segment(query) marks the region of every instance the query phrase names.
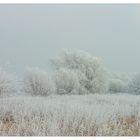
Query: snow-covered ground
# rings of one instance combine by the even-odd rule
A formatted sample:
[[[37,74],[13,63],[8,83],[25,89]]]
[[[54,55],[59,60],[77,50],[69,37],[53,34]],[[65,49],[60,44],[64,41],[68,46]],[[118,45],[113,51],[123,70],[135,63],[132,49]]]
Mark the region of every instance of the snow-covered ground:
[[[0,135],[33,136],[107,136],[105,135],[111,136],[115,136],[140,135],[140,96],[125,94],[104,94],[102,95],[96,94],[92,95],[62,95],[64,96],[54,95],[46,97],[37,97],[23,96],[4,98],[0,98]]]

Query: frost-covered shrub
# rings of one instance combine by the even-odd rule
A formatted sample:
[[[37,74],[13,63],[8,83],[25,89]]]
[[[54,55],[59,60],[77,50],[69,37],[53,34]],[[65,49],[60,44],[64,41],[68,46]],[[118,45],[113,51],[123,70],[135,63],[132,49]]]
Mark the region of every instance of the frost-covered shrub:
[[[0,97],[4,97],[11,96],[15,94],[17,90],[16,85],[18,81],[17,80],[16,76],[13,75],[5,71],[4,69],[0,68]]]
[[[136,94],[140,94],[140,73],[136,75],[132,78],[132,81],[131,79],[127,86],[127,90],[129,93]]]
[[[69,71],[69,77],[73,76],[71,74],[71,73],[75,73],[76,76],[74,77],[78,77],[78,80],[81,88],[84,93],[82,94],[89,93],[100,93],[105,91],[106,89],[107,80],[106,79],[106,74],[103,68],[102,64],[102,60],[99,58],[93,56],[85,52],[79,51],[74,51],[76,52],[70,51],[66,51],[62,53],[62,54],[59,58],[55,59],[52,60],[52,63],[55,68],[55,69],[59,71],[62,68],[64,68]],[[60,81],[59,82],[63,82],[62,84],[64,83],[63,80],[63,79]],[[65,79],[66,81],[66,76]],[[71,71],[73,72],[70,72]]]
[[[47,73],[45,72],[47,71],[44,71],[38,68],[28,68],[27,70],[27,74],[25,79],[24,82],[25,86],[24,88],[25,92],[26,92],[32,95],[46,96],[54,93],[55,91],[55,87],[52,81],[49,77]]]
[[[110,80],[109,81],[109,89],[108,87],[109,92],[113,93],[122,92],[125,90],[125,84],[122,80],[118,79],[112,79]]]

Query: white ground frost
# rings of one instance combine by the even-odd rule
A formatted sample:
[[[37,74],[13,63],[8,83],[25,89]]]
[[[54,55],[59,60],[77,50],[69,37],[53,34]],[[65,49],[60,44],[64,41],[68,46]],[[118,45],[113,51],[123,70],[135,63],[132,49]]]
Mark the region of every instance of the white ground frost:
[[[135,136],[140,135],[140,100],[139,96],[126,94],[121,95],[119,94],[110,94],[102,95],[97,94],[93,95],[62,95],[64,96],[54,95],[46,97],[39,97],[23,96],[4,98],[0,98],[0,135],[11,136],[127,136],[133,135]]]

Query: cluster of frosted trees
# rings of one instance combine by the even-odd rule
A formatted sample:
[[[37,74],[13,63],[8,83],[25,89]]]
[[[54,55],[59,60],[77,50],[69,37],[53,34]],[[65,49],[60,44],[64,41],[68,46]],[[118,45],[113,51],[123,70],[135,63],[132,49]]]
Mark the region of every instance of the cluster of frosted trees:
[[[97,93],[101,93],[105,92],[106,88],[106,80],[107,82],[105,71],[103,68],[102,64],[102,60],[98,58],[92,56],[87,53],[79,51],[80,52],[73,52],[65,51],[59,58],[52,60],[52,63],[56,71],[54,80],[55,82],[56,88],[56,92],[59,94],[63,94],[67,93],[78,94]]]
[[[137,75],[132,78],[129,77],[129,78],[124,75],[117,76],[116,74],[111,74],[104,69],[101,59],[93,56],[85,52],[79,51],[64,51],[59,57],[52,60],[51,61],[54,71],[52,75],[48,74],[45,70],[41,70],[40,68],[29,68],[26,70],[26,74],[24,80],[23,78],[22,91],[30,95],[34,95],[45,96],[52,94],[57,94],[61,95],[66,94],[89,94],[100,93],[98,94],[107,93],[118,93],[125,92],[129,93],[140,94],[140,74]],[[3,96],[9,96],[13,93],[19,92],[19,90],[17,90],[18,81],[13,75],[9,74],[2,69],[0,69],[0,95]]]
[[[33,95],[48,95],[53,93],[62,95],[63,94],[81,94],[98,93],[102,93],[106,92],[107,82],[106,74],[104,69],[103,68],[102,64],[102,60],[98,58],[92,56],[87,53],[79,51],[74,52],[68,51],[64,51],[61,56],[55,59],[51,60],[54,69],[54,73],[51,76],[44,71],[39,69],[40,68],[29,69],[27,70],[27,74],[24,81],[25,89],[25,91]]]

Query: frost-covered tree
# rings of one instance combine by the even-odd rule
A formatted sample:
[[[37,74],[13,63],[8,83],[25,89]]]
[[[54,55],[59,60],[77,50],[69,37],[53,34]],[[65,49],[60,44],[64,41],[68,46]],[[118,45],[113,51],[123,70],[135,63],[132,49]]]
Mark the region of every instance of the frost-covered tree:
[[[113,93],[122,92],[128,92],[127,89],[127,85],[128,83],[132,78],[134,74],[132,73],[126,73],[120,72],[122,73],[118,72],[120,73],[117,72],[113,73],[115,72],[110,72],[108,73],[109,81],[108,88],[109,92]]]
[[[0,97],[14,96],[12,95],[16,94],[17,89],[16,85],[18,81],[15,75],[13,74],[11,74],[7,72],[2,68],[0,68]]]
[[[52,81],[46,72],[47,71],[42,70],[39,68],[28,68],[26,71],[26,78],[24,80],[24,88],[25,92],[30,94],[33,95],[46,96],[54,93],[55,91],[55,87]]]
[[[125,84],[122,80],[118,79],[112,79],[110,80],[109,81],[109,89],[108,87],[109,92],[114,93],[124,92],[125,88]]]
[[[84,93],[83,94],[88,93],[100,93],[105,91],[106,89],[106,82],[107,84],[106,78],[106,74],[103,68],[101,59],[93,56],[85,52],[81,51],[64,51],[61,56],[57,58],[52,60],[52,63],[55,68],[57,71],[58,74],[59,72],[59,70],[63,68],[66,70],[64,71],[68,71],[67,74],[69,73],[69,77],[67,76],[66,78],[65,76],[65,81],[70,79],[66,79],[67,78],[73,77],[74,74],[76,78],[77,78],[79,83],[78,86],[80,85],[81,88]],[[63,83],[61,83],[62,85],[64,82],[61,76],[61,80],[58,81]],[[82,94],[81,92],[76,94]]]
[[[127,90],[129,93],[136,94],[140,94],[140,73],[136,75],[132,78],[132,81],[131,79],[127,86]]]
[[[68,69],[62,68],[60,69],[56,72],[56,73],[54,77],[56,86],[56,92],[59,94],[78,94],[76,93],[80,91],[78,91],[80,87],[79,80],[77,74],[73,71]]]

